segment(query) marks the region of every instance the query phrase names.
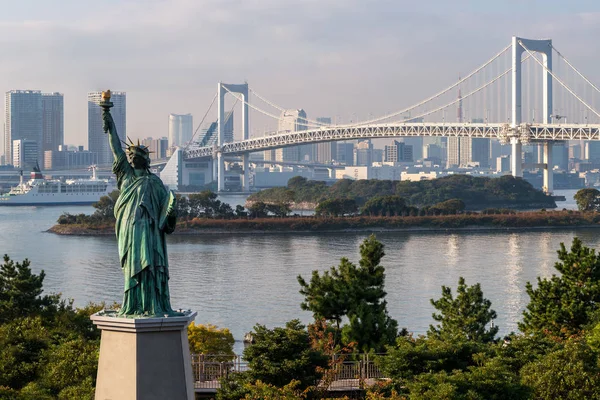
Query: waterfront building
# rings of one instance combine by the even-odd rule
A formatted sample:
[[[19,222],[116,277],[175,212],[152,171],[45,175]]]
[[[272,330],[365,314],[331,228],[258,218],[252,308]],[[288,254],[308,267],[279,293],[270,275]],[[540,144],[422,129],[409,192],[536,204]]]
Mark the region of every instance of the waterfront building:
[[[45,151],[44,158],[44,170],[83,168],[98,164],[98,154],[87,150],[83,150],[83,145],[75,149],[69,149],[67,146],[61,145],[58,150],[51,150]]]
[[[50,93],[42,93],[42,109],[43,113],[42,118],[42,141],[41,145],[43,153],[50,150],[58,150],[59,146],[64,145],[64,97],[62,93],[54,92]]]
[[[168,141],[167,137],[156,139],[149,137],[141,141],[141,144],[145,146],[149,149],[150,153],[150,159],[152,160],[163,159],[167,157]]]
[[[110,149],[108,139],[103,128],[102,109],[99,105],[102,99],[102,91],[97,91],[93,92],[88,92],[88,150],[98,154],[98,164],[105,165],[112,164],[113,160],[113,155]],[[111,109],[111,113],[113,117],[119,137],[123,141],[127,139],[126,126],[126,92],[112,91],[111,101],[114,105]]]
[[[43,130],[42,93],[38,90],[11,90],[5,93],[5,152],[6,160],[14,160],[13,151],[13,145],[15,141],[25,139],[37,143],[37,159],[43,164],[42,140]]]
[[[168,137],[168,147],[183,146],[191,140],[193,135],[193,115],[189,114],[169,114]]]

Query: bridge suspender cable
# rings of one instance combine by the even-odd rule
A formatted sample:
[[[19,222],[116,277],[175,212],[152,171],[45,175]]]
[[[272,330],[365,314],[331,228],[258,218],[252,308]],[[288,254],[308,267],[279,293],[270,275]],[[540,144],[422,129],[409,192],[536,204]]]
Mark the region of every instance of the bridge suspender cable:
[[[251,88],[248,89],[259,99],[282,112],[286,111],[285,109],[275,104],[263,97],[259,95],[256,91]],[[301,119],[303,120],[312,123],[318,126],[326,126],[331,125],[325,123],[305,118]]]
[[[204,122],[205,119],[210,111],[216,100],[218,95],[216,92],[209,107],[195,131],[192,137],[189,141],[184,149],[184,152],[189,147],[197,133],[200,128]]]
[[[567,64],[568,65],[582,78],[597,91],[600,92],[600,89],[597,87],[575,67],[553,46],[552,47],[552,48]]]
[[[241,98],[236,94],[232,92],[228,89],[225,86],[224,89],[238,100],[249,106],[251,108],[265,115],[275,119],[279,121],[281,118],[261,109],[248,102]],[[309,123],[307,123],[303,125],[305,125],[313,127],[315,127],[315,124]],[[321,125],[316,125],[316,127],[321,127]],[[306,120],[303,117],[302,120]]]
[[[453,105],[457,103],[482,90],[500,79],[507,74],[512,71],[512,68],[509,68],[499,75],[490,81],[466,94],[462,98],[458,98],[449,103],[437,108],[412,118],[410,119],[415,119],[423,117],[442,110],[443,109]],[[525,61],[529,56],[522,60]]]
[[[564,83],[551,71],[540,61],[535,57],[533,57],[537,63],[543,67],[545,71],[551,75],[553,79],[554,79],[586,107],[597,116],[600,117],[600,113],[597,112],[582,99],[569,87]],[[522,41],[519,41],[519,43],[526,51],[530,56],[533,56],[532,52],[524,45]]]
[[[512,48],[510,44],[488,61],[465,77],[461,79],[457,82],[447,88],[428,98],[412,106],[396,112],[373,119],[350,125],[346,126],[357,126],[369,124],[394,117],[405,113],[425,104],[426,103],[439,97],[446,93],[455,88],[473,76],[486,67],[502,55],[509,49]]]

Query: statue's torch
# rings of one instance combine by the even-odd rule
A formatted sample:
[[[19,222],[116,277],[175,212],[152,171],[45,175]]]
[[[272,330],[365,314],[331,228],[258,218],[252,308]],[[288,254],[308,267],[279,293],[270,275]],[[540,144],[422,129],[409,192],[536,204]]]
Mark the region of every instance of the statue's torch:
[[[110,108],[114,106],[113,102],[109,101],[111,100],[111,90],[107,90],[102,92],[102,98],[99,104],[101,108],[102,106],[103,112],[103,118],[106,122],[106,115],[107,113],[110,117]],[[108,132],[109,128],[107,124],[105,123],[103,128],[105,133]]]

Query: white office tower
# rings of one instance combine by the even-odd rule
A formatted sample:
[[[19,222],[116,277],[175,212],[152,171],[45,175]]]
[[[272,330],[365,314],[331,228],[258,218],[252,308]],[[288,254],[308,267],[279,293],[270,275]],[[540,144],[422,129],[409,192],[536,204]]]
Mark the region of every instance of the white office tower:
[[[14,160],[13,153],[13,141],[25,139],[37,143],[37,158],[42,165],[43,163],[42,136],[43,129],[42,108],[42,93],[38,90],[12,90],[5,93],[5,161],[10,162]]]
[[[88,150],[98,154],[98,164],[103,165],[112,164],[113,160],[112,152],[109,146],[108,138],[103,129],[102,109],[99,105],[102,99],[102,91],[88,92]],[[111,101],[114,105],[111,109],[111,113],[119,136],[122,141],[126,141],[126,92],[111,92]]]
[[[42,119],[43,123],[42,140],[42,151],[58,151],[59,147],[64,144],[64,98],[63,94],[56,92],[51,93],[42,93],[42,104],[43,114]]]
[[[169,147],[177,146],[181,147],[186,145],[192,138],[193,134],[193,115],[189,114],[169,114],[168,143]]]
[[[281,115],[278,126],[278,130],[280,134],[286,131],[293,132],[307,130],[306,119],[306,112],[302,109],[291,109],[289,110],[284,110]],[[304,146],[294,146],[281,148],[276,150],[275,157],[277,161],[287,161],[296,162],[301,160],[300,153],[301,147],[303,151],[302,153],[311,156],[307,153],[310,153],[309,148],[312,148],[312,145],[302,145]]]
[[[32,140],[22,139],[14,140],[12,145],[13,159],[13,166],[20,169],[27,171],[31,171],[38,163],[38,143]]]

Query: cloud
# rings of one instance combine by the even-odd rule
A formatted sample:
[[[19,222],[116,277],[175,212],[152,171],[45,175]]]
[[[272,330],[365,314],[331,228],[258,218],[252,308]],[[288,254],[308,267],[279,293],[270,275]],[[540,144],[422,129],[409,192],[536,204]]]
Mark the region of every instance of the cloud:
[[[28,6],[38,5],[36,18],[3,17],[0,21],[0,51],[4,56],[0,76],[6,77],[0,85],[0,90],[35,88],[65,92],[65,125],[68,142],[87,145],[87,91],[110,87],[128,92],[128,133],[132,136],[165,136],[167,127],[167,117],[170,112],[192,112],[197,123],[211,100],[218,81],[239,82],[246,80],[261,94],[286,107],[305,108],[312,115],[339,115],[347,121],[354,112],[365,119],[369,113],[377,115],[411,104],[441,89],[478,66],[509,43],[513,34],[535,37],[552,37],[560,50],[598,81],[594,66],[598,63],[596,38],[599,32],[597,10],[563,9],[563,13],[554,13],[541,8],[539,2],[514,2],[505,8],[482,2],[475,6],[468,2],[432,2],[333,0],[282,1],[278,0],[139,0],[121,1],[110,0],[102,3],[67,1],[61,12],[51,9],[57,6],[30,0]],[[543,11],[518,14],[507,11],[518,4]],[[251,121],[262,127],[269,123],[253,113]]]

